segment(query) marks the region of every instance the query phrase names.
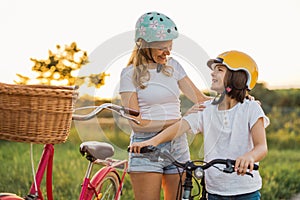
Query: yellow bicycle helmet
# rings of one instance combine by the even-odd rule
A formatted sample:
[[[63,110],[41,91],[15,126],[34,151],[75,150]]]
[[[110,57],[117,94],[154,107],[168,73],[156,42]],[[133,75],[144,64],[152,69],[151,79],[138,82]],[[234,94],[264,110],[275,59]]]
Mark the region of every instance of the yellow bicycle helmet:
[[[228,51],[221,54],[215,59],[210,59],[207,63],[208,67],[212,68],[210,67],[214,63],[220,63],[225,65],[231,70],[235,71],[239,70],[243,70],[246,71],[247,77],[247,85],[246,85],[248,90],[252,90],[256,84],[258,77],[258,68],[256,63],[250,56],[245,53],[239,51],[231,50],[233,51]]]

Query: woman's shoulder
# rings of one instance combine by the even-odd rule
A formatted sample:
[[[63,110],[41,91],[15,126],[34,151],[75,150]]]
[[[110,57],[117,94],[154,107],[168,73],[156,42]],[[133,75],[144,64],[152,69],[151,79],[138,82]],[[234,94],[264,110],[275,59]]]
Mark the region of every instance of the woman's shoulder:
[[[130,65],[128,66],[124,68],[123,68],[121,73],[122,75],[130,73],[133,73],[133,68],[134,70],[133,65]]]
[[[180,80],[182,78],[186,75],[186,73],[184,69],[180,63],[175,59],[172,57],[171,56],[168,60],[167,65],[172,67],[177,74],[178,74]]]
[[[182,65],[177,61],[177,60],[172,57],[169,57],[168,60],[167,64],[173,67],[180,66]]]

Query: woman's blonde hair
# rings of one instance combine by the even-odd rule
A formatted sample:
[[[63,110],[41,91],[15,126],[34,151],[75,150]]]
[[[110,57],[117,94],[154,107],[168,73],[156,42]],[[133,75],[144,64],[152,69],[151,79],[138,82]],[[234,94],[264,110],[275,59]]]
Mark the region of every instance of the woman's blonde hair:
[[[146,87],[145,82],[149,81],[150,79],[150,74],[147,67],[148,64],[154,62],[152,59],[151,52],[150,44],[146,42],[142,39],[139,39],[139,40],[136,44],[133,50],[130,58],[128,62],[127,66],[133,65],[134,69],[133,77],[133,82],[135,86],[145,90]],[[165,65],[163,65],[161,71],[163,74],[169,77],[173,75],[173,71],[174,71],[173,67]]]

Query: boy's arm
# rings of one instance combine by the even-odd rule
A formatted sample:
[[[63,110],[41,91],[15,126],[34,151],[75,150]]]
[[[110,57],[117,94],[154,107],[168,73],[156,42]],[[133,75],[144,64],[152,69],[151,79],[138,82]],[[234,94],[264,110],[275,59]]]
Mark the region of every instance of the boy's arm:
[[[141,123],[139,124],[137,124],[129,120],[129,123],[132,129],[136,132],[158,132],[175,123],[180,119],[164,120],[150,120],[142,119],[140,114],[139,116],[135,117],[133,117]],[[122,105],[124,106],[135,110],[140,111],[140,109],[138,105],[138,101],[137,94],[134,92],[123,92],[121,93],[121,97]]]
[[[145,146],[156,146],[162,143],[170,141],[177,137],[181,136],[184,133],[190,129],[190,125],[189,124],[186,120],[182,119],[181,120],[172,125],[164,130],[154,137],[146,141],[142,142],[133,143],[130,147],[130,152],[139,153],[140,153],[140,149]]]
[[[253,141],[254,147],[251,151],[236,159],[236,163],[235,168],[238,174],[245,174],[247,170],[247,168],[250,164],[250,173],[253,169],[253,167],[254,163],[259,161],[263,159],[267,154],[268,150],[267,145],[266,136],[263,119],[261,116],[251,129],[251,133]]]

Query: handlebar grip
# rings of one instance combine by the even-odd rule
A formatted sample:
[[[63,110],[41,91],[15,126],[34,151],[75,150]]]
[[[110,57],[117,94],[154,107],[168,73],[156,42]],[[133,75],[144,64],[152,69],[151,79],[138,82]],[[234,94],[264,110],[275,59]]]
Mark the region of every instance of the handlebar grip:
[[[154,152],[157,148],[153,146],[144,146],[146,147],[142,147],[140,150],[140,153],[147,153]]]
[[[130,115],[137,116],[140,114],[139,111],[129,108],[125,107],[123,107],[125,113]]]
[[[154,146],[145,146],[140,149],[140,153],[147,153],[154,152],[157,148]],[[130,151],[130,147],[128,147],[127,151],[129,152]]]
[[[253,170],[258,170],[259,169],[259,165],[255,164],[254,165]],[[231,164],[234,165],[235,165],[235,162],[237,161],[229,159],[227,160],[230,161]],[[249,168],[249,167],[248,166],[248,168]]]

